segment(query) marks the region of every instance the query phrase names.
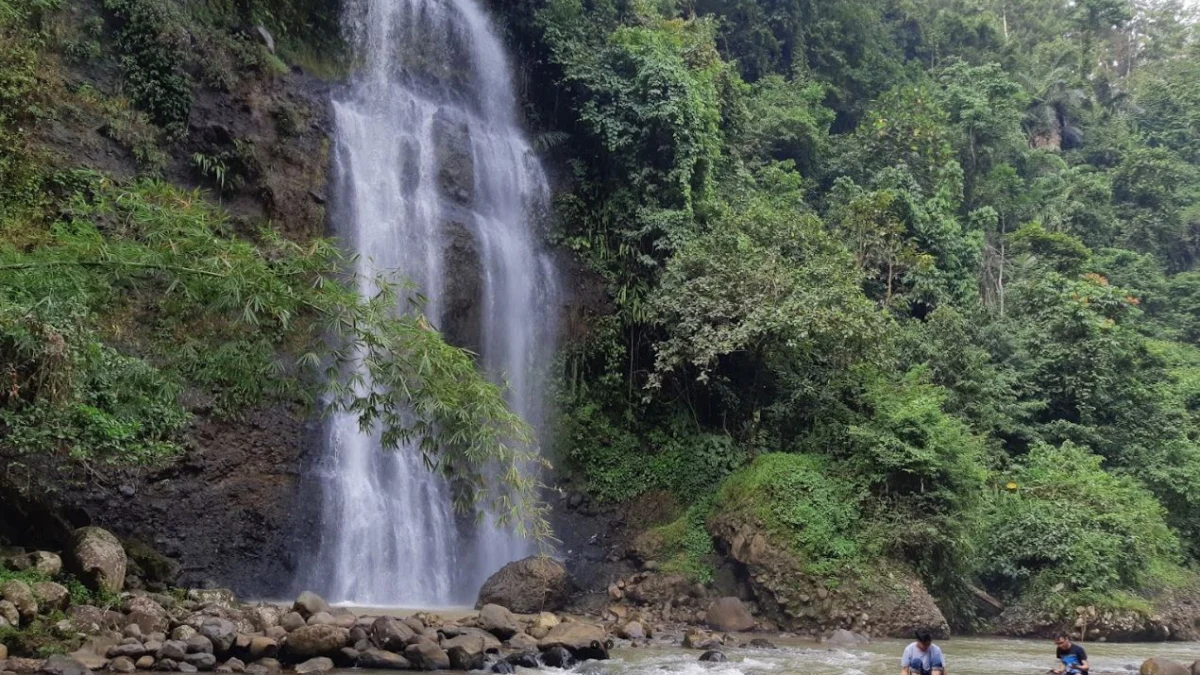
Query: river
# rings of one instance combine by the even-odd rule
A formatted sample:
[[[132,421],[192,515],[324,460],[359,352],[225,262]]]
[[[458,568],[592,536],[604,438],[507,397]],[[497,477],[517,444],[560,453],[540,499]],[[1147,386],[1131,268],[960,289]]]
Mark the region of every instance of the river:
[[[701,652],[673,647],[653,647],[615,649],[609,661],[592,661],[576,666],[571,672],[584,675],[898,675],[900,656],[908,640],[879,640],[860,647],[834,648],[816,643],[778,640],[779,649],[726,649],[728,663],[702,663],[697,660]],[[949,675],[1043,675],[1054,663],[1054,643],[1049,640],[1041,641],[970,637],[938,641],[945,654]],[[1125,644],[1082,643],[1089,655],[1093,673],[1101,674],[1133,673],[1144,660],[1153,656],[1164,657],[1188,664],[1200,658],[1200,643],[1174,643]],[[546,668],[544,672],[562,674],[562,670]],[[535,671],[519,668],[517,672],[532,675]],[[369,670],[343,671],[365,675]]]

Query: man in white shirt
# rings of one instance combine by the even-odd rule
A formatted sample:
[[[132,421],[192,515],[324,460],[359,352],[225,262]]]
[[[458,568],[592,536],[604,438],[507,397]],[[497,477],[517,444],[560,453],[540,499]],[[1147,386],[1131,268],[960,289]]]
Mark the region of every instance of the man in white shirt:
[[[915,635],[916,641],[907,646],[902,657],[901,675],[945,675],[945,664],[943,654],[939,647],[933,644],[930,631],[926,629],[918,629]]]

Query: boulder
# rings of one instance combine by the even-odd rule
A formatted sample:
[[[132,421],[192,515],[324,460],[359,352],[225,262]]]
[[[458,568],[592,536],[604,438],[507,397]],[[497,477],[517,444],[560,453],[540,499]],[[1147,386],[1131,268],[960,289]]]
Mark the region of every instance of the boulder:
[[[29,623],[37,616],[39,608],[33,591],[28,584],[19,580],[11,580],[0,584],[0,598],[10,603],[16,608],[20,622]],[[6,616],[10,623],[15,623],[11,621],[11,616]]]
[[[526,651],[510,654],[503,660],[514,666],[535,669],[539,668],[538,653],[532,650],[526,650]]]
[[[563,609],[568,599],[572,585],[565,568],[558,562],[546,557],[532,556],[506,565],[488,579],[481,589],[476,606],[480,608],[488,604],[501,605],[513,612],[526,614]]]
[[[282,669],[282,665],[278,660],[271,658],[265,658],[259,660],[256,664],[266,668],[272,672],[280,671]]]
[[[565,648],[560,646],[555,646],[542,651],[541,656],[541,661],[545,666],[550,667],[565,669],[569,668],[574,665],[575,659],[571,652]]]
[[[187,640],[186,645],[186,649],[189,654],[200,653],[206,653],[210,654],[214,653],[214,645],[211,639],[203,635],[195,635]]]
[[[169,630],[171,622],[170,616],[164,607],[148,595],[137,595],[128,599],[122,606],[126,614],[125,620],[127,625],[136,624],[144,635],[157,632],[164,633]]]
[[[514,635],[504,642],[504,646],[509,649],[523,651],[537,649],[538,640],[526,633],[521,632]]]
[[[505,661],[499,661],[491,666],[491,672],[503,675],[510,675],[515,673],[515,669],[512,665]]]
[[[471,148],[470,128],[464,119],[453,119],[443,107],[434,115],[432,131],[434,142],[433,150],[438,169],[437,178],[438,185],[444,197],[460,205],[469,205],[473,201],[475,191],[473,154]]]
[[[369,649],[360,653],[357,660],[358,667],[362,668],[388,670],[406,670],[412,667],[409,661],[400,655],[393,652],[379,649]]]
[[[144,637],[143,633],[137,624],[130,624],[125,626],[122,632],[123,636],[127,638],[132,638],[140,640]]]
[[[202,652],[200,653],[190,653],[185,657],[185,662],[194,666],[200,671],[210,671],[216,666],[217,660],[213,653]]]
[[[735,597],[723,597],[712,602],[708,608],[706,616],[706,623],[713,629],[726,632],[745,632],[753,629],[755,622],[753,618],[746,609],[741,600]]]
[[[286,650],[290,658],[301,659],[333,653],[347,645],[348,639],[348,631],[343,628],[327,625],[301,627],[287,635]]]
[[[230,672],[237,673],[244,673],[246,667],[244,662],[236,658],[230,658],[223,664]]]
[[[293,610],[298,613],[306,620],[313,615],[322,612],[330,612],[331,608],[325,600],[315,593],[308,591],[304,591],[298,596],[293,605]]]
[[[43,662],[39,659],[27,658],[9,658],[6,662],[5,667],[10,671],[18,673],[36,673],[41,667]]]
[[[429,671],[434,670],[444,670],[450,667],[449,654],[439,646],[429,641],[422,640],[410,645],[405,649],[404,656],[416,669]]]
[[[157,652],[156,657],[161,662],[162,660],[183,661],[187,654],[187,643],[175,640],[169,640],[164,642]]]
[[[322,611],[311,615],[307,620],[307,625],[338,625],[338,621],[331,613]]]
[[[121,543],[113,534],[99,527],[90,526],[75,530],[68,554],[67,567],[86,585],[93,590],[100,590],[118,594],[124,587],[127,563],[127,558]]]
[[[512,636],[520,630],[520,625],[516,617],[505,607],[495,604],[486,604],[480,610],[477,620],[477,626],[503,640]]]
[[[369,633],[370,639],[375,646],[386,651],[403,652],[410,641],[416,634],[410,626],[392,617],[385,616],[377,619],[372,623]]]
[[[154,670],[162,672],[175,672],[179,670],[179,663],[172,659],[160,659],[155,663]]]
[[[46,675],[92,675],[92,671],[77,660],[69,656],[59,654],[50,656],[42,665],[38,672]]]
[[[544,651],[554,647],[563,647],[569,650],[574,654],[582,650],[592,648],[596,645],[602,645],[606,642],[607,636],[603,627],[594,624],[582,622],[559,623],[560,624],[551,629],[545,637],[538,641],[538,648]]]
[[[646,633],[641,623],[637,621],[630,621],[619,628],[617,632],[618,636],[622,638],[632,640],[643,639],[646,637]]]
[[[705,662],[718,662],[722,663],[727,662],[727,657],[721,651],[715,650],[710,650],[703,653],[699,658],[700,661]]]
[[[228,653],[236,640],[238,633],[237,627],[229,620],[215,617],[211,617],[204,620],[198,630],[199,634],[211,640],[214,654],[222,656]]]
[[[141,657],[134,663],[138,670],[147,670],[151,668],[155,665],[155,658],[149,654]]]
[[[279,625],[285,629],[289,633],[308,624],[300,613],[292,611],[284,615],[280,619]]]
[[[552,628],[560,623],[558,617],[554,614],[550,612],[540,612],[533,620],[530,624],[529,630],[529,634],[536,639],[544,638]]]
[[[261,636],[254,636],[251,639],[247,649],[247,653],[250,659],[254,661],[268,657],[273,657],[277,655],[279,650],[279,645],[277,641],[269,637]]]
[[[198,634],[196,629],[188,625],[180,625],[170,632],[171,639],[185,642],[192,637]]]
[[[178,664],[177,668],[179,673],[195,673],[200,670],[194,665],[189,663],[184,662]]]
[[[1175,661],[1156,657],[1153,657],[1143,662],[1139,669],[1139,675],[1192,675],[1189,668]]]
[[[326,657],[317,657],[305,661],[299,664],[294,667],[294,672],[303,675],[314,673],[321,673],[329,671],[333,669],[334,665],[331,659]]]
[[[469,671],[482,670],[485,665],[485,655],[482,653],[474,653],[467,649],[461,646],[454,646],[447,650],[451,669],[458,671]]]
[[[31,569],[46,577],[52,578],[57,576],[63,571],[63,562],[59,555],[51,552],[43,551],[36,551],[27,555],[27,569]]]
[[[0,643],[0,662],[5,661],[8,657],[8,652],[7,648],[4,644]]]
[[[191,589],[187,591],[187,599],[200,605],[212,605],[230,609],[237,607],[236,598],[233,592],[228,589]]]
[[[131,658],[123,656],[114,658],[109,664],[108,669],[113,672],[124,673],[130,673],[135,672],[137,668],[136,664]]]
[[[136,659],[146,654],[146,649],[142,643],[134,641],[130,643],[117,645],[107,650],[106,656],[111,659],[123,657],[132,659]]]
[[[268,605],[259,605],[245,610],[244,614],[249,621],[253,624],[256,632],[264,633],[271,628],[279,625],[282,614],[280,608]]]
[[[487,647],[483,639],[477,636],[465,635],[445,640],[441,643],[441,647],[449,653],[454,649],[458,649],[468,656],[473,656],[477,655],[482,656],[488,652]]]
[[[118,640],[111,636],[102,634],[90,636],[86,638],[80,648],[67,655],[90,670],[98,670],[108,665],[107,651],[118,644]]]
[[[9,625],[15,627],[19,626],[21,622],[21,614],[14,603],[7,600],[0,600],[0,621],[4,622],[4,625]]]
[[[117,630],[123,619],[122,614],[109,610],[103,610],[97,607],[89,605],[77,605],[69,608],[67,612],[68,619],[78,633],[95,634],[107,630]]]
[[[864,636],[845,629],[837,629],[826,640],[827,643],[837,646],[855,646],[869,642],[869,639]]]

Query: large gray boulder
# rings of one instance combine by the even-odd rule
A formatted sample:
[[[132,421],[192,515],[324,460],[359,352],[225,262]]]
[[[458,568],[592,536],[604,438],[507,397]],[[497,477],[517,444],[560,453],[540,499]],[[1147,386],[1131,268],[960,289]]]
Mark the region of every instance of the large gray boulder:
[[[165,633],[170,629],[171,623],[170,616],[164,607],[148,595],[135,595],[127,600],[123,605],[126,625],[137,625],[142,633],[148,635],[152,633]]]
[[[1191,675],[1190,669],[1182,664],[1172,660],[1155,657],[1148,659],[1140,666],[1139,675]]]
[[[329,625],[316,625],[299,628],[288,634],[286,644],[287,655],[296,660],[335,653],[348,644],[348,630],[340,627]]]
[[[599,645],[603,645],[607,639],[607,634],[603,627],[594,624],[575,621],[559,624],[551,629],[545,637],[538,641],[538,648],[544,651],[554,647],[564,647],[573,653]]]
[[[58,654],[50,656],[43,664],[39,672],[45,675],[92,675],[92,671],[75,659],[65,655]]]
[[[299,664],[294,667],[294,671],[300,675],[308,675],[314,673],[320,673],[329,671],[333,669],[334,665],[331,659],[326,657],[316,657]]]
[[[41,611],[56,610],[66,610],[70,600],[69,590],[60,584],[53,582],[38,582],[33,585],[32,590]]]
[[[436,670],[444,670],[450,668],[450,659],[446,651],[432,641],[422,640],[407,647],[404,654],[405,658],[417,669],[429,671]]]
[[[226,619],[215,617],[211,617],[204,620],[199,629],[199,635],[208,638],[212,643],[214,653],[219,656],[227,654],[233,646],[238,634],[238,630],[234,623]]]
[[[380,649],[398,653],[403,652],[415,634],[411,627],[393,617],[386,616],[377,618],[372,624],[369,635],[372,643]]]
[[[532,556],[508,564],[490,577],[482,586],[476,605],[477,609],[489,604],[499,605],[517,613],[530,614],[546,611],[556,611],[564,607],[570,595],[572,584],[564,567],[556,561],[544,556]]]
[[[411,668],[410,662],[398,654],[388,651],[377,649],[369,649],[359,654],[357,661],[358,667],[368,669],[393,670],[407,670]]]
[[[481,609],[477,619],[477,626],[503,640],[515,635],[522,627],[511,611],[502,606],[494,604],[486,604]]]
[[[98,527],[90,526],[75,530],[68,554],[68,567],[88,588],[114,593],[120,592],[124,587],[127,564],[127,558],[123,547],[118,539],[108,531]]]
[[[742,632],[752,630],[755,624],[755,620],[746,609],[741,600],[735,597],[723,597],[712,602],[707,610],[706,623],[713,629],[726,632]]]
[[[27,555],[28,568],[33,570],[41,574],[46,577],[56,577],[63,571],[63,563],[61,557],[55,553],[44,551],[36,551]]]

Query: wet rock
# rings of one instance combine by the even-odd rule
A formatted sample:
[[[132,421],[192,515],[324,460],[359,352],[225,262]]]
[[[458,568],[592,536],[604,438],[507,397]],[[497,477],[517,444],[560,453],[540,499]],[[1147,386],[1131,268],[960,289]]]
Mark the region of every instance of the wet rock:
[[[150,655],[146,655],[137,659],[135,663],[136,668],[142,670],[147,670],[153,668],[156,662],[155,658]]]
[[[478,627],[502,639],[508,639],[517,633],[520,629],[520,625],[516,617],[505,607],[495,604],[486,604],[480,610],[477,621]]]
[[[322,612],[330,612],[331,608],[325,600],[315,593],[308,591],[304,591],[298,596],[293,605],[293,610],[298,613],[306,620],[315,614]]]
[[[246,666],[240,659],[234,658],[230,658],[222,665],[225,667],[231,672],[236,673],[244,673]]]
[[[556,646],[543,650],[541,654],[541,661],[545,666],[564,669],[569,668],[575,663],[575,659],[571,652],[564,647]]]
[[[454,645],[447,650],[450,666],[453,669],[459,671],[466,671],[483,670],[485,663],[485,654],[481,651],[476,652],[460,645]]]
[[[416,634],[410,626],[392,617],[380,617],[372,623],[369,633],[371,641],[379,648],[387,651],[400,652],[404,651],[410,641]]]
[[[186,595],[187,599],[200,605],[213,605],[229,609],[237,606],[236,597],[230,589],[216,588],[214,589],[189,589]]]
[[[449,655],[440,646],[428,641],[420,641],[405,648],[404,656],[416,668],[422,670],[444,670],[450,667]]]
[[[538,656],[537,652],[530,650],[508,655],[504,660],[512,665],[526,668],[535,669],[539,668]]]
[[[299,659],[333,653],[347,645],[348,637],[348,630],[336,626],[324,625],[302,627],[288,634],[286,646],[287,653],[293,658]]]
[[[868,637],[843,629],[838,629],[833,632],[825,642],[837,646],[855,646],[869,642]]]
[[[154,666],[154,670],[162,672],[176,672],[179,668],[179,663],[172,659],[159,659]]]
[[[38,672],[44,675],[92,675],[92,671],[77,660],[69,656],[61,655],[52,655],[44,662]]]
[[[706,616],[706,623],[715,630],[734,632],[744,632],[753,629],[755,622],[753,618],[746,609],[740,599],[733,597],[723,597],[712,602],[708,608]]]
[[[749,644],[751,647],[763,649],[777,649],[776,645],[768,640],[763,638],[753,638]]]
[[[216,666],[217,660],[212,653],[203,652],[201,653],[191,653],[186,656],[185,662],[194,666],[201,671],[207,671],[211,670]]]
[[[193,664],[184,662],[178,664],[178,671],[181,673],[195,673],[199,671],[199,668]]]
[[[699,658],[699,661],[706,662],[713,662],[724,663],[728,660],[725,654],[720,651],[714,650],[704,652]]]
[[[185,642],[192,637],[198,634],[195,628],[187,625],[179,625],[170,632],[171,639]]]
[[[363,651],[352,647],[343,647],[332,656],[335,666],[345,668],[356,667]]]
[[[333,669],[334,665],[331,659],[326,657],[316,657],[303,662],[294,667],[294,671],[301,675],[326,672]]]
[[[505,661],[499,661],[491,666],[491,672],[503,675],[510,675],[515,673],[515,669],[512,665]]]
[[[303,616],[297,612],[290,612],[281,617],[279,625],[285,629],[289,633],[297,629],[307,625]]]
[[[529,614],[544,611],[555,611],[563,608],[568,600],[572,585],[565,569],[561,564],[547,557],[532,556],[506,565],[488,579],[481,589],[476,606],[481,607],[487,604],[496,604],[507,608],[512,612]]]
[[[124,588],[127,563],[126,553],[120,542],[113,534],[99,527],[90,526],[75,530],[66,565],[84,584],[93,590],[101,590],[117,594]]]
[[[360,654],[358,658],[358,666],[362,668],[392,670],[406,670],[412,667],[412,664],[402,656],[393,652],[379,649],[368,649]]]
[[[0,598],[10,603],[16,608],[20,623],[28,623],[35,619],[39,610],[37,601],[31,587],[23,581],[11,580],[0,585]],[[17,623],[11,621],[11,614],[5,617],[14,625]]]
[[[441,109],[434,115],[432,131],[434,142],[434,156],[438,167],[437,180],[440,191],[445,198],[460,205],[467,206],[473,202],[475,194],[475,176],[469,125],[464,120],[454,119],[445,109]]]
[[[1175,661],[1156,657],[1153,657],[1143,662],[1139,669],[1139,675],[1191,675],[1190,669]]]

